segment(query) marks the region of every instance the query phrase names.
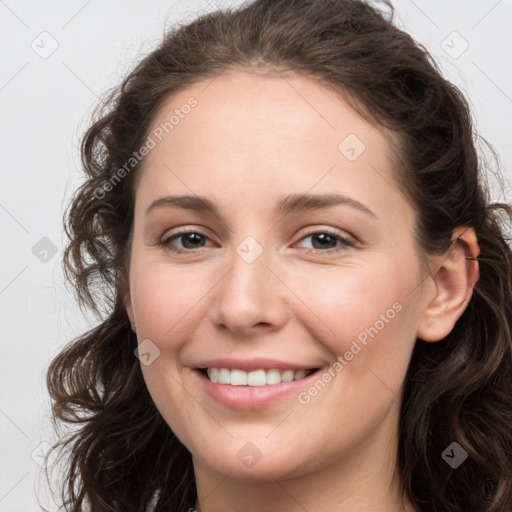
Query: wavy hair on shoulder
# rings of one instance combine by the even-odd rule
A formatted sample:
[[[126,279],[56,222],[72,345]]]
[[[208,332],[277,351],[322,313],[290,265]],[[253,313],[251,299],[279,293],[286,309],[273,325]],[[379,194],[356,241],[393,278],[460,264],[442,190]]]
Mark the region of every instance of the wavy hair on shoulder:
[[[506,202],[492,202],[486,177],[490,164],[477,150],[478,137],[475,132],[468,103],[461,91],[444,78],[428,51],[395,25],[393,4],[383,0],[383,11],[361,0],[260,0],[202,15],[189,23],[169,29],[156,49],[140,60],[119,86],[105,94],[82,141],[81,155],[85,179],[74,194],[65,213],[64,225],[69,241],[62,256],[66,277],[73,285],[80,306],[94,311],[101,323],[67,344],[51,362],[47,372],[47,385],[52,401],[53,423],[75,425],[74,433],[62,437],[54,447],[68,450],[68,459],[59,497],[66,512],[143,512],[149,510],[186,512],[197,497],[191,455],[161,417],[144,383],[139,360],[133,355],[138,343],[120,297],[126,288],[138,163],[115,187],[104,186],[144,143],[156,111],[167,98],[195,82],[234,69],[265,69],[296,72],[335,89],[361,116],[387,128],[395,137],[394,152],[400,184],[417,213],[416,238],[423,255],[443,253],[449,245],[453,229],[460,226],[473,227],[481,250],[478,259],[480,276],[468,306],[448,336],[436,344],[417,340],[406,377],[401,416],[397,459],[403,490],[420,511],[428,512],[510,512],[512,508],[512,260],[509,226],[512,209]],[[440,453],[455,440],[468,452],[468,459],[457,469],[449,468]]]

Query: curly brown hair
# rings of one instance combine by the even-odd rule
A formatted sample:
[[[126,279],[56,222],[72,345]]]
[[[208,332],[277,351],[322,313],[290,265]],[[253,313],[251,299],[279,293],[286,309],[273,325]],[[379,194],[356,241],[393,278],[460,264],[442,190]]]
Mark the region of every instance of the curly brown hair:
[[[401,185],[418,214],[415,237],[426,254],[444,253],[457,226],[472,226],[478,238],[480,275],[469,304],[449,335],[438,344],[417,340],[406,377],[400,422],[398,464],[404,491],[419,510],[427,512],[510,512],[512,508],[512,256],[505,225],[512,215],[511,205],[493,202],[484,175],[489,162],[477,152],[477,138],[465,96],[443,76],[427,50],[394,24],[393,6],[386,0],[387,13],[358,0],[257,0],[241,7],[212,12],[167,32],[160,45],[140,62],[118,87],[106,93],[82,142],[81,153],[86,179],[77,190],[65,214],[64,225],[69,242],[62,257],[66,275],[73,284],[81,308],[91,309],[102,322],[70,343],[52,360],[47,373],[47,385],[52,401],[53,422],[78,426],[54,446],[69,449],[69,460],[61,493],[62,503],[67,512],[91,511],[143,512],[153,505],[155,512],[188,510],[197,497],[191,456],[160,415],[144,383],[139,360],[133,355],[137,342],[121,297],[126,288],[134,210],[134,195],[140,160],[126,170],[126,164],[147,139],[149,126],[163,100],[192,84],[235,68],[256,66],[286,69],[321,81],[344,96],[361,116],[389,129],[397,137],[396,154]],[[470,455],[460,467],[454,470],[442,460],[441,453],[455,439]],[[114,186],[106,186],[124,164],[126,173]]]

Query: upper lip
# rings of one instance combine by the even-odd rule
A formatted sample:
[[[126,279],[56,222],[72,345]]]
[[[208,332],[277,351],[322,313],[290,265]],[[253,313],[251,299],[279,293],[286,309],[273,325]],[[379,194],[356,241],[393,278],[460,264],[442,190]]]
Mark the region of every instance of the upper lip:
[[[200,369],[211,368],[215,368],[238,369],[246,371],[252,371],[260,369],[273,369],[292,370],[296,371],[313,369],[319,367],[311,364],[306,365],[266,358],[256,358],[247,360],[237,359],[218,358],[205,361],[197,364],[196,368]]]

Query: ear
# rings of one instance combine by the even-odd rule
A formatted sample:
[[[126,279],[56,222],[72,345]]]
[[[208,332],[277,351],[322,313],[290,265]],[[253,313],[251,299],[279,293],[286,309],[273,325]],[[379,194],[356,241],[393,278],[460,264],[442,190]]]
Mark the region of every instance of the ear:
[[[469,303],[476,283],[479,277],[479,268],[477,258],[480,252],[475,232],[471,227],[458,227],[453,231],[451,245],[447,252],[439,258],[429,279],[433,283],[432,292],[426,297],[427,303],[418,324],[417,337],[428,342],[439,341],[449,334]]]

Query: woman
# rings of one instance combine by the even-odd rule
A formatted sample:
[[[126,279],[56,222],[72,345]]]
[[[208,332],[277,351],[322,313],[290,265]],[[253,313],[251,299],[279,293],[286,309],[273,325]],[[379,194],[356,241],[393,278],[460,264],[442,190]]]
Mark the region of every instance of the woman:
[[[240,9],[211,13],[169,33],[105,101],[83,141],[82,153],[87,179],[74,196],[64,224],[70,240],[63,262],[81,303],[98,313],[106,297],[110,308],[100,324],[67,346],[47,370],[55,420],[82,424],[62,445],[71,451],[62,498],[66,511],[188,511],[262,510],[271,511],[507,511],[512,509],[512,430],[511,251],[503,234],[510,205],[490,203],[482,178],[468,106],[461,92],[443,78],[426,51],[380,12],[359,0],[258,0]]]

